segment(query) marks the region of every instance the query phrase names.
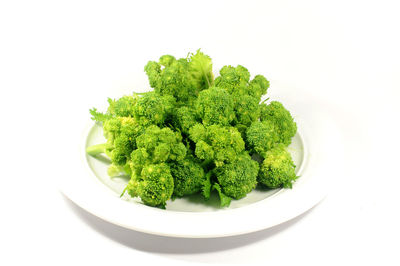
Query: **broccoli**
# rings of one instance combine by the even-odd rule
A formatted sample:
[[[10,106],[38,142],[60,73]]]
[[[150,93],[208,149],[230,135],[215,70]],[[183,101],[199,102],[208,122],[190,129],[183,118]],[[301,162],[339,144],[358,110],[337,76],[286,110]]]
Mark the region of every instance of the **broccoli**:
[[[217,87],[212,87],[199,93],[199,95],[195,103],[195,108],[197,116],[201,119],[203,124],[206,126],[215,124],[224,125],[228,125],[232,122],[235,117],[234,108],[234,102],[232,96],[224,90]]]
[[[109,102],[108,113],[114,116],[121,117],[129,117],[133,116],[133,110],[139,98],[137,94],[130,96],[124,96],[117,100],[115,100],[109,99]]]
[[[256,187],[257,181],[257,177],[259,169],[259,165],[256,161],[252,160],[248,153],[244,152],[236,157],[234,161],[228,164],[223,165],[215,170],[215,174],[224,194],[235,199],[239,199],[245,197],[250,191]]]
[[[252,123],[259,120],[261,108],[260,109],[259,103],[261,100],[261,96],[266,93],[269,86],[269,82],[263,75],[256,75],[253,80],[250,81],[250,73],[245,67],[238,65],[237,67],[229,66],[224,66],[220,71],[220,76],[216,78],[214,85],[225,90],[232,96],[234,111],[234,118],[232,123],[245,138],[245,132]]]
[[[202,166],[198,160],[191,156],[187,156],[184,160],[177,162],[173,162],[168,165],[170,165],[171,173],[174,179],[174,190],[173,194],[176,196],[181,197],[185,195],[190,195],[198,192],[202,189],[203,185],[206,180],[206,176]]]
[[[135,95],[128,96],[124,96],[117,100],[112,100],[114,99],[108,98],[108,100],[109,106],[106,113],[105,114],[98,112],[96,108],[91,108],[90,112],[92,116],[92,120],[94,120],[98,122],[105,122],[113,117],[132,117],[133,115],[133,109],[138,99],[138,95],[134,94]]]
[[[140,124],[145,126],[154,125],[162,125],[169,115],[170,117],[175,107],[175,98],[169,95],[161,96],[153,92],[149,92],[144,94],[143,96],[139,98],[133,108],[133,114],[136,120]]]
[[[219,87],[226,90],[230,94],[246,94],[248,82],[249,82],[250,74],[248,70],[244,67],[239,64],[236,68],[232,66],[225,66],[221,68],[220,72],[220,76],[215,79],[215,86]]]
[[[295,165],[292,160],[290,153],[286,149],[285,144],[278,144],[273,148],[265,153],[264,157],[265,157],[264,161],[262,162],[258,178],[259,182],[269,188],[276,188],[281,187],[288,188],[292,188],[292,184],[297,178],[295,171]]]
[[[263,155],[267,151],[271,149],[279,141],[279,137],[276,131],[275,125],[271,122],[267,121],[259,122],[261,121],[253,122],[246,132],[246,143],[249,149],[254,152]]]
[[[235,66],[226,65],[220,69],[219,76],[214,79],[211,58],[199,50],[195,53],[189,53],[186,58],[176,58],[171,55],[163,55],[156,61],[149,61],[144,68],[152,91],[123,96],[118,99],[108,99],[108,107],[104,113],[100,112],[95,108],[89,110],[93,120],[102,127],[106,142],[87,147],[86,153],[91,156],[103,154],[111,160],[107,172],[110,177],[124,175],[130,178],[121,196],[126,192],[132,197],[139,197],[144,204],[155,207],[165,208],[168,199],[200,193],[205,200],[209,199],[212,192],[219,195],[221,208],[229,206],[231,201],[243,198],[259,184],[271,188],[291,188],[293,182],[298,178],[295,173],[295,166],[286,148],[290,143],[297,130],[297,126],[289,111],[279,102],[273,101],[268,104],[261,102],[261,97],[266,94],[270,86],[269,82],[263,75],[255,75],[252,79],[248,69],[240,65]]]
[[[283,107],[282,103],[276,101],[272,101],[269,105],[262,104],[261,107],[260,121],[271,121],[276,127],[276,132],[279,139],[279,143],[283,143],[287,146],[291,143],[292,137],[296,134],[297,130],[297,126],[293,118],[288,110]]]
[[[170,55],[161,56],[158,62],[152,61],[148,62],[145,67],[145,71],[148,76],[150,85],[155,91],[161,95],[169,95],[175,97],[178,103],[185,105],[194,101],[200,91],[209,88],[213,83],[212,65],[211,58],[204,54],[199,49],[196,54],[191,54],[191,57],[178,59]]]
[[[87,153],[93,156],[104,153],[110,158],[112,163],[109,168],[108,172],[110,176],[114,176],[127,173],[124,169],[129,169],[124,165],[127,165],[131,156],[132,151],[136,148],[136,143],[137,137],[143,134],[144,128],[137,123],[135,119],[129,116],[127,117],[113,117],[111,111],[107,113],[107,119],[102,120],[104,135],[107,139],[107,143],[92,146],[87,148]],[[105,118],[101,114],[100,117]],[[118,171],[115,169],[121,169]]]
[[[133,173],[138,174],[142,171],[143,166],[150,164],[155,164],[174,161],[180,161],[184,159],[186,155],[186,147],[182,142],[182,138],[179,132],[174,132],[168,127],[160,129],[157,125],[152,125],[147,128],[145,132],[136,139],[137,149],[131,152],[131,167]]]
[[[189,133],[189,129],[198,123],[194,110],[186,106],[184,106],[175,110],[172,123],[174,127],[184,134],[188,135]]]
[[[135,197],[140,197],[144,204],[151,206],[155,206],[159,207],[164,208],[167,200],[171,198],[173,192],[174,186],[174,181],[172,176],[168,165],[164,163],[159,164],[151,164],[144,166],[139,176],[132,177],[127,186],[126,190],[130,196]]]
[[[236,127],[238,127],[237,125],[242,125],[246,127],[246,128],[249,126],[258,119],[260,115],[259,101],[260,100],[256,98],[248,95],[244,95],[240,97],[239,97],[235,100],[234,111],[235,109],[236,118],[235,122],[236,122]]]
[[[224,66],[220,71],[220,76],[215,79],[215,86],[225,89],[230,94],[239,97],[244,95],[248,95],[253,97],[260,101],[262,95],[266,94],[267,90],[269,87],[269,82],[264,76],[260,75],[256,75],[253,80],[249,81],[250,79],[250,72],[244,67],[239,64],[236,68],[232,66]]]
[[[253,122],[246,132],[246,143],[249,148],[261,155],[269,150],[278,144],[284,144],[286,147],[290,144],[293,137],[297,131],[297,126],[289,111],[285,109],[281,103],[273,100],[270,104],[260,104],[260,121]]]
[[[207,162],[212,162],[217,166],[221,166],[225,163],[233,162],[239,154],[244,150],[244,142],[239,132],[233,127],[223,127],[219,125],[212,125],[206,128],[201,124],[197,124],[190,129],[190,137],[196,144],[195,153],[197,157]]]
[[[270,85],[269,81],[263,76],[261,75],[257,75],[250,81],[249,85],[250,89],[249,90],[250,94],[258,98],[261,98],[262,95],[266,94],[268,89]]]

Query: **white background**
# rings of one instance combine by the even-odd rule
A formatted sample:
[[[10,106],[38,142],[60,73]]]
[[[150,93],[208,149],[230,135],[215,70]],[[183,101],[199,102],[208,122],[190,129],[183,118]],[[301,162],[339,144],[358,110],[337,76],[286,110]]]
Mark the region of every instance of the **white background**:
[[[136,3],[132,1],[0,1],[0,12],[1,169],[0,198],[0,265],[36,264],[41,265],[146,265],[152,262],[164,265],[179,265],[187,262],[289,264],[325,265],[364,264],[398,265],[399,229],[399,146],[398,142],[400,71],[399,8],[395,1],[143,1]],[[249,235],[219,239],[188,240],[159,237],[131,231],[109,224],[81,210],[60,193],[57,180],[69,171],[68,150],[76,144],[72,142],[81,132],[75,121],[77,117],[88,116],[88,108],[103,104],[106,98],[130,93],[136,86],[148,86],[142,69],[146,62],[166,53],[182,57],[200,47],[213,58],[215,70],[226,64],[243,64],[254,74],[264,74],[271,82],[271,92],[277,85],[293,90],[292,96],[306,102],[313,102],[317,112],[320,107],[334,119],[342,134],[344,153],[338,155],[338,163],[332,161],[332,167],[341,172],[334,181],[327,197],[313,209],[297,218],[274,228]]]

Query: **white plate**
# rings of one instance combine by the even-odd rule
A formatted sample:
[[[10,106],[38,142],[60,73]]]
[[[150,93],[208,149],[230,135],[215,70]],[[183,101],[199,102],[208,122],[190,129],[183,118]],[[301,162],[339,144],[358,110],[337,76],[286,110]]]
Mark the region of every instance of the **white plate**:
[[[334,151],[340,144],[335,125],[321,109],[317,112],[299,103],[292,103],[288,108],[295,116],[298,126],[298,133],[294,138],[290,150],[298,167],[296,171],[300,177],[291,189],[264,191],[254,190],[246,198],[237,201],[233,200],[230,207],[222,209],[217,207],[218,201],[217,196],[206,204],[197,196],[167,202],[167,209],[163,210],[146,206],[140,203],[140,200],[127,197],[118,197],[125,186],[126,180],[119,178],[110,179],[106,173],[106,165],[102,162],[87,156],[85,152],[86,146],[103,142],[101,129],[95,126],[93,122],[89,122],[82,137],[82,144],[75,152],[76,160],[73,169],[79,172],[74,175],[65,176],[62,181],[62,190],[65,195],[78,205],[87,211],[109,222],[131,229],[148,233],[167,236],[199,238],[231,236],[262,230],[287,221],[299,215],[314,206],[325,196],[329,178],[329,171],[338,153]]]

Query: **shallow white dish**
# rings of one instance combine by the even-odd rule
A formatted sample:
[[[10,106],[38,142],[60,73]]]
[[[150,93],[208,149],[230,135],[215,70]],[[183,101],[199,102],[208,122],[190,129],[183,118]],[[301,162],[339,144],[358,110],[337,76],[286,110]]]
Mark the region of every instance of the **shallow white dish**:
[[[87,126],[82,137],[83,143],[76,151],[75,155],[77,159],[74,168],[79,173],[63,178],[61,188],[64,194],[75,203],[87,211],[109,222],[131,229],[143,232],[165,236],[199,238],[229,236],[243,234],[268,228],[289,220],[308,210],[316,204],[325,196],[329,178],[329,170],[336,155],[335,149],[339,144],[334,125],[327,115],[322,112],[315,112],[300,105],[292,104],[289,109],[295,116],[299,129],[289,149],[297,166],[297,174],[301,176],[295,183],[292,189],[285,189],[266,191],[255,190],[245,198],[237,201],[233,200],[230,207],[222,209],[217,207],[218,201],[217,196],[205,205],[200,197],[190,197],[167,202],[167,209],[163,210],[146,206],[140,203],[140,200],[127,197],[120,198],[120,193],[125,186],[126,180],[119,178],[110,179],[107,175],[105,163],[86,155],[85,150],[86,146],[103,142],[101,129],[86,120]]]

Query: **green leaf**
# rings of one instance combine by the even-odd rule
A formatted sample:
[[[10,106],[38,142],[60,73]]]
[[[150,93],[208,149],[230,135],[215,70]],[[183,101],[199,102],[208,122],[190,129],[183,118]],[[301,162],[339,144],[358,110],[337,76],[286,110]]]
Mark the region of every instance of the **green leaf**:
[[[212,63],[212,62],[211,58],[203,53],[198,49],[196,54],[192,55],[190,59],[190,70],[192,75],[196,80],[201,81],[199,85],[204,82],[206,86],[206,88],[208,88],[213,85]]]
[[[103,122],[111,118],[112,117],[108,114],[106,114],[99,112],[98,112],[96,108],[93,108],[89,110],[89,111],[92,116],[92,118],[91,119],[96,121],[99,122]]]
[[[211,191],[211,187],[212,187],[210,178],[212,173],[210,170],[206,175],[206,179],[204,183],[203,184],[202,190],[202,194],[207,201],[210,197]]]
[[[233,198],[231,198],[223,193],[221,188],[219,184],[217,183],[216,182],[213,186],[213,190],[217,190],[220,198],[220,206],[223,207],[227,207],[229,206],[232,199]]]

